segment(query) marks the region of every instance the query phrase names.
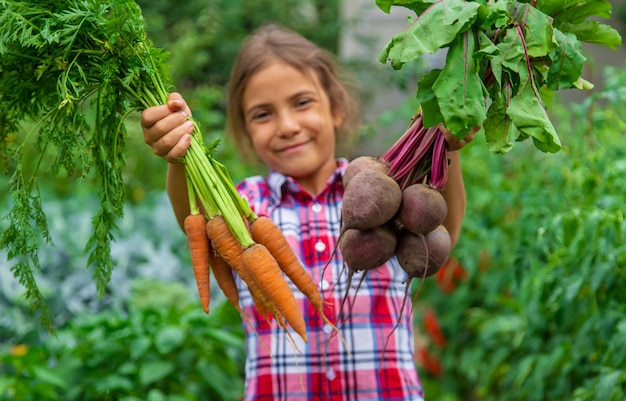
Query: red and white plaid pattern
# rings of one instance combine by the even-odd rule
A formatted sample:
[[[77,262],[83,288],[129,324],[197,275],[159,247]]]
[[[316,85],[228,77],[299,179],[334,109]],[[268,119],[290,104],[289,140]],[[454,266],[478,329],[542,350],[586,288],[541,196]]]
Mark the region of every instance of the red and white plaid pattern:
[[[288,335],[273,322],[268,323],[254,309],[251,297],[242,281],[238,279],[240,304],[258,335],[246,324],[247,352],[245,401],[287,401],[415,401],[424,400],[413,356],[414,347],[410,297],[407,301],[401,316],[400,312],[405,295],[406,276],[394,258],[382,267],[368,273],[362,283],[363,273],[355,274],[341,314],[340,309],[348,283],[347,267],[343,265],[339,249],[331,258],[340,230],[340,212],[343,190],[341,177],[348,161],[339,158],[337,170],[322,193],[313,198],[290,178],[272,171],[268,177],[255,176],[244,180],[238,186],[239,192],[248,200],[256,214],[268,216],[280,227],[292,247],[319,287],[327,306],[324,313],[340,330],[347,343],[347,349],[330,326],[324,323],[317,312],[299,290],[289,282],[298,301],[307,326],[308,344],[292,331]],[[299,353],[290,341],[289,335],[295,343]]]

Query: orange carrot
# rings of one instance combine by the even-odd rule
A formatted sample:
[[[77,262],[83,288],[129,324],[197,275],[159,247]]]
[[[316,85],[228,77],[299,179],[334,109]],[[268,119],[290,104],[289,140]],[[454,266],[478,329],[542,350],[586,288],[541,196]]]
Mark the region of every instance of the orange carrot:
[[[243,264],[241,260],[243,252],[243,248],[231,232],[223,216],[218,215],[208,220],[206,226],[206,234],[210,240],[217,255],[232,268],[247,285],[257,310],[262,316],[267,317],[268,300],[261,296],[261,291],[258,286],[252,279],[249,273],[243,269]],[[280,317],[273,316],[277,319]]]
[[[236,308],[238,312],[242,313],[242,312],[239,306],[239,298],[238,291],[233,274],[233,270],[229,264],[216,252],[211,249],[210,256],[210,265],[216,282],[230,303]],[[264,304],[258,298],[257,291],[251,292],[255,306],[260,314],[263,316],[267,316],[267,310]],[[209,235],[208,230],[206,235]],[[207,230],[209,229],[207,223]]]
[[[239,297],[238,292],[231,267],[215,252],[211,249],[209,256],[210,264],[214,279],[223,293],[232,305],[240,312],[239,303]]]
[[[256,309],[257,309],[257,312],[267,320],[269,319],[268,312],[268,308],[266,304],[268,302],[261,299],[263,299],[261,295],[260,296],[259,291],[255,291],[257,292],[251,292],[252,299]]]
[[[215,250],[237,273],[247,285],[255,301],[260,300],[259,304],[263,305],[274,315],[280,326],[284,327],[282,321],[283,317],[303,339],[307,341],[304,319],[293,294],[274,258],[265,247],[256,244],[244,249],[231,232],[223,216],[218,215],[208,220],[206,227],[206,232]]]
[[[262,294],[275,305],[278,310],[295,331],[302,337],[305,342],[308,342],[306,331],[305,323],[294,295],[286,281],[276,261],[266,247],[257,243],[245,249],[242,256],[243,267],[249,272],[261,290]]]
[[[224,261],[239,273],[242,263],[241,261],[242,257],[243,249],[241,245],[233,235],[222,215],[216,215],[208,220],[206,223],[206,235],[209,239],[213,248]]]
[[[250,229],[251,235],[254,241],[265,246],[276,260],[280,268],[285,274],[307,298],[315,308],[326,323],[336,329],[323,312],[323,301],[320,293],[311,276],[304,268],[288,243],[279,227],[269,218],[264,216],[260,216],[251,224]]]
[[[228,300],[240,314],[245,322],[247,322],[258,338],[258,334],[252,325],[247,316],[239,306],[239,296],[237,286],[234,277],[232,268],[217,252],[212,249],[212,245],[210,245],[211,249],[209,255],[211,269],[216,282]],[[260,290],[254,286],[249,289],[257,309],[263,316],[267,318],[267,310],[264,303],[260,298]],[[282,319],[277,312],[276,318],[279,326],[284,328],[284,324],[281,326]],[[259,341],[271,357],[271,352],[259,337]],[[209,228],[210,227],[207,223],[207,236],[210,244]]]
[[[205,313],[209,314],[210,294],[210,272],[209,265],[210,243],[206,235],[205,227],[206,219],[204,215],[200,214],[189,214],[184,221],[184,228],[187,238],[190,251],[191,262],[198,290],[202,307]]]

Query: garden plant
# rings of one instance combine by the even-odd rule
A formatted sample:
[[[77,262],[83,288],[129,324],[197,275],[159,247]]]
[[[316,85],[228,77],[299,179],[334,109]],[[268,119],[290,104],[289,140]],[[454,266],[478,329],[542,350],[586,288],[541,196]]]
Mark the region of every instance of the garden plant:
[[[619,69],[605,70],[605,90],[589,92],[589,98],[580,104],[561,103],[557,94],[546,115],[558,134],[539,137],[512,130],[506,138],[479,136],[464,151],[464,172],[468,197],[468,210],[461,239],[447,263],[432,279],[412,281],[419,306],[415,311],[419,334],[417,359],[428,398],[446,400],[534,400],[619,401],[626,397],[626,226],[623,209],[626,166],[622,137],[626,122],[623,110],[626,75]],[[50,200],[42,210],[49,216],[47,231],[55,246],[44,244],[38,254],[44,262],[32,272],[41,292],[39,300],[50,308],[56,333],[52,336],[33,319],[32,298],[24,297],[22,283],[15,278],[6,253],[0,254],[0,400],[195,400],[207,395],[213,400],[235,400],[240,397],[242,381],[243,334],[237,312],[214,290],[212,314],[207,318],[198,307],[189,258],[183,236],[155,236],[154,231],[177,232],[159,182],[152,181],[158,167],[139,140],[137,115],[129,114],[127,147],[136,157],[125,157],[120,175],[125,198],[116,221],[117,240],[109,247],[115,267],[97,289],[82,242],[91,234],[91,214],[101,203],[93,194],[94,176],[88,171],[73,176],[70,169],[56,168],[41,173],[47,182],[36,188]],[[180,65],[173,70],[173,77],[196,91],[206,113],[197,115],[216,137],[223,121],[220,113],[221,77],[206,87]],[[238,16],[202,14],[206,36],[195,35],[170,20],[170,25],[185,32],[178,36],[178,50],[198,55],[197,65],[211,64],[199,49],[219,47],[216,43],[197,43],[212,37],[208,29],[220,31]],[[571,19],[611,13],[605,1],[571,2]],[[54,151],[23,147],[23,170],[31,174],[38,161],[56,163]],[[19,132],[0,131],[0,137],[12,147],[24,139],[35,123],[26,121]],[[227,166],[235,166],[234,177],[246,175],[228,146],[222,146],[218,153]],[[518,3],[550,8],[563,2],[545,1]],[[0,214],[6,216],[11,206],[9,199],[1,199]],[[146,11],[165,7],[164,2],[145,2]],[[432,108],[435,103],[421,92],[417,97]],[[15,159],[6,158],[3,165],[13,173]],[[486,149],[508,152],[515,144],[515,150],[505,155],[487,153]],[[12,221],[0,220],[0,228],[4,234]],[[438,86],[434,72],[423,81]],[[617,45],[615,33],[611,29],[608,43]],[[284,15],[294,23],[304,16]],[[333,37],[319,37],[332,47]],[[4,180],[0,187],[5,193],[10,189]],[[537,152],[537,143],[550,153]],[[394,2],[377,1],[384,8]],[[445,107],[440,107],[442,120],[446,118]],[[600,28],[594,25],[582,35]],[[78,176],[84,185],[75,187]],[[337,32],[336,25],[325,32]]]

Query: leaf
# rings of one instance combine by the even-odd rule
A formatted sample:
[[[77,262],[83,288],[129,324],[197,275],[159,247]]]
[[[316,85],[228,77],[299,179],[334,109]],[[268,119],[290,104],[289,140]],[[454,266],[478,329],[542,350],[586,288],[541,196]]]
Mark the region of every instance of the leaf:
[[[519,133],[506,112],[508,105],[508,99],[510,99],[510,85],[506,85],[503,89],[503,92],[492,98],[492,103],[489,107],[484,125],[484,129],[488,147],[491,152],[503,154],[509,152],[513,147],[514,141]]]
[[[99,378],[99,380],[94,384],[94,388],[98,390],[96,391],[101,394],[108,394],[118,392],[131,392],[136,384],[133,381],[126,377],[118,374],[109,374],[104,377]]]
[[[609,401],[613,399],[612,397],[614,393],[616,388],[619,387],[618,381],[622,381],[621,385],[623,385],[624,380],[626,380],[623,376],[626,376],[625,372],[618,370],[612,370],[608,371],[608,369],[601,373],[596,390],[596,401]]]
[[[581,77],[583,65],[587,58],[582,53],[581,45],[574,34],[570,33],[564,33],[555,28],[554,33],[558,46],[550,55],[552,62],[547,75],[547,87],[553,90],[573,88]]]
[[[571,0],[567,1],[562,1],[561,8],[558,12],[552,12],[551,14],[554,18],[556,24],[566,23],[575,24],[581,23],[591,17],[607,19],[611,18],[611,11],[612,7],[610,2],[606,0],[578,0],[574,1]]]
[[[132,343],[130,347],[130,359],[136,360],[143,356],[147,352],[151,345],[150,339],[145,337],[136,338]]]
[[[503,68],[519,73],[519,69],[525,59],[524,47],[522,41],[522,37],[516,29],[508,29],[501,41],[497,44],[498,52],[492,59],[490,64],[492,68],[493,72],[496,77],[501,77]]]
[[[499,48],[495,44],[484,31],[478,31],[477,35],[478,37],[478,48],[475,52],[475,57],[480,55],[480,58],[491,58],[500,52]]]
[[[166,354],[172,351],[177,348],[183,343],[185,338],[185,334],[183,330],[177,327],[171,326],[166,326],[159,330],[159,331],[156,335],[155,342],[155,346],[158,351],[162,354]]]
[[[523,134],[533,138],[533,142],[538,149],[544,152],[558,152],[561,148],[561,142],[545,109],[532,79],[528,73],[522,73],[523,80],[520,84],[519,92],[513,96],[507,109],[507,114],[518,130]]]
[[[238,348],[242,346],[241,338],[237,336],[221,329],[211,329],[206,332],[207,336],[213,340],[219,343],[232,346]]]
[[[472,31],[465,31],[450,47],[447,56],[445,65],[434,83],[432,88],[437,98],[439,107],[444,119],[444,125],[456,136],[461,139],[470,132],[472,128],[482,124],[487,116],[485,102],[486,90],[481,79],[478,74],[479,70],[477,62],[473,58],[476,46],[474,35]]]
[[[560,15],[564,13],[569,9],[576,7],[580,4],[580,5],[584,6],[589,3],[593,3],[598,2],[606,3],[608,0],[537,0],[535,6],[536,8],[549,15],[553,17],[558,19]]]
[[[622,39],[618,31],[612,27],[594,20],[590,21],[586,21],[583,23],[575,25],[567,23],[561,23],[557,25],[554,25],[564,32],[570,32],[575,34],[580,41],[601,45],[608,47],[615,50],[622,44]]]
[[[147,400],[145,401],[166,401],[168,400],[168,396],[158,389],[150,389],[150,390],[147,395]]]
[[[499,65],[494,64],[490,61],[500,53],[500,49],[496,45],[484,31],[479,30],[477,35],[478,39],[478,48],[475,52],[474,56],[479,64],[481,65],[481,71],[479,71],[486,87],[494,89],[494,85],[496,85],[495,90],[498,90],[502,85],[502,71]]]
[[[49,243],[51,242],[46,217],[39,200],[40,195],[37,187],[33,188],[31,182],[25,181],[21,163],[16,166],[16,170],[9,182],[11,199],[13,204],[9,213],[5,218],[9,223],[9,227],[0,234],[0,250],[7,250],[7,259],[17,259],[16,263],[11,267],[11,271],[25,289],[25,297],[30,303],[31,309],[40,309],[42,313],[42,324],[52,330],[53,318],[45,303],[44,297],[39,288],[35,279],[34,270],[41,270],[39,259],[39,242],[42,237]]]
[[[433,54],[439,49],[447,45],[456,39],[458,35],[466,31],[470,27],[477,15],[477,11],[481,4],[474,2],[467,2],[463,0],[438,0],[432,6],[422,12],[412,23],[411,27],[396,35],[387,45],[379,57],[380,63],[385,63],[389,60],[394,69],[400,69],[406,63],[420,57],[425,54]]]
[[[146,386],[162,379],[174,371],[175,367],[174,363],[163,361],[153,361],[151,362],[146,362],[140,366],[139,373],[139,377],[140,383],[144,386]]]
[[[219,399],[232,399],[239,396],[240,386],[237,386],[238,383],[233,383],[233,377],[221,369],[215,364],[210,364],[203,361],[200,365],[200,375],[211,389],[219,396]]]
[[[525,54],[530,57],[542,57],[548,54],[557,45],[553,40],[553,33],[552,18],[528,4],[523,4],[515,3],[510,6],[511,10],[511,16],[521,28],[523,33],[523,49],[525,49]]]
[[[64,378],[58,374],[52,369],[45,367],[37,366],[33,366],[33,373],[36,379],[39,381],[53,385],[62,389],[68,389],[68,384]]]
[[[422,116],[422,120],[424,127],[433,127],[444,122],[443,117],[436,97],[432,87],[438,78],[441,71],[440,69],[433,69],[423,77],[418,83],[417,93],[416,97],[423,111]]]
[[[386,13],[390,13],[391,6],[403,6],[415,11],[419,14],[425,9],[429,7],[433,0],[428,1],[412,0],[376,0],[376,4],[380,9]]]
[[[575,299],[578,295],[582,287],[585,282],[585,277],[578,276],[576,277],[572,277],[567,281],[567,285],[565,285],[565,298],[568,303]]]

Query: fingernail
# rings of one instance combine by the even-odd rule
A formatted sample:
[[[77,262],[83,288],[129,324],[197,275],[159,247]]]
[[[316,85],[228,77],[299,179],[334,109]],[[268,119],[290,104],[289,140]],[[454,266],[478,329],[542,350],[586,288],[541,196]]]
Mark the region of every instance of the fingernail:
[[[185,120],[187,117],[186,113],[184,112],[186,111],[180,111],[180,113]]]
[[[191,132],[194,128],[194,123],[192,121],[188,120],[185,123],[186,126]]]

